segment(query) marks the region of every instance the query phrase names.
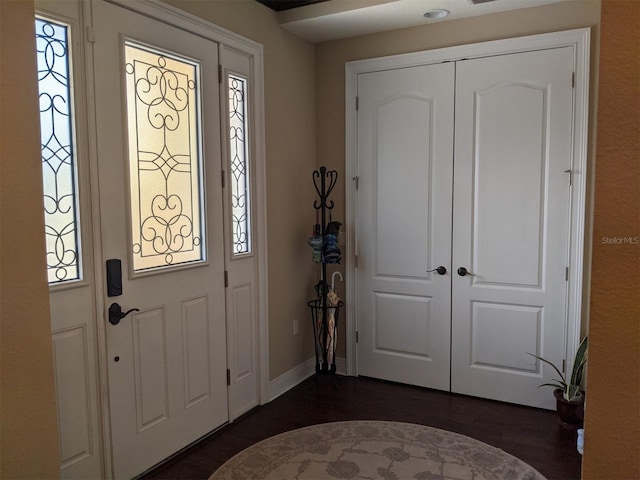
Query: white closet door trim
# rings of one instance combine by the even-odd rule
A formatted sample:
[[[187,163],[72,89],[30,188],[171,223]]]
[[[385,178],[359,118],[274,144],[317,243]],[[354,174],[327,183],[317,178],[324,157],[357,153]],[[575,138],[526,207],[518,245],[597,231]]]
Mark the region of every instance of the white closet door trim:
[[[346,375],[357,375],[356,354],[357,283],[355,269],[357,241],[355,226],[357,215],[356,189],[358,173],[357,156],[357,91],[358,75],[363,73],[409,67],[433,63],[516,53],[536,50],[571,46],[574,52],[575,90],[573,141],[571,208],[569,282],[569,289],[567,305],[566,358],[573,358],[580,339],[583,300],[585,224],[586,220],[587,157],[589,84],[590,28],[584,28],[565,31],[493,41],[349,62],[345,66],[345,153],[346,251],[344,256],[346,261]]]

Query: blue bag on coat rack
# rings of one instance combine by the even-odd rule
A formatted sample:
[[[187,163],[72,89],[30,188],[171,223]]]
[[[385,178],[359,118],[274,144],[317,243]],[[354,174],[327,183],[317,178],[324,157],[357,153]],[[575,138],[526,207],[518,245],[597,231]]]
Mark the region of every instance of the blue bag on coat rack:
[[[323,259],[325,264],[339,264],[341,261],[341,251],[338,246],[338,236],[341,224],[341,222],[335,221],[331,221],[327,224],[324,245],[324,255]]]

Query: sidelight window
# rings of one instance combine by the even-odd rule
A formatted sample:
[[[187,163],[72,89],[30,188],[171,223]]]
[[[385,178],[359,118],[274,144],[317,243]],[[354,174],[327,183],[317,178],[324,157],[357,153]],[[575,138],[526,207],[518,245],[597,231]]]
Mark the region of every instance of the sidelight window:
[[[232,229],[233,254],[237,255],[251,253],[250,211],[249,206],[249,162],[247,126],[247,80],[239,76],[231,74],[228,78],[229,112],[229,127],[231,183]]]
[[[42,163],[47,271],[49,284],[57,284],[81,279],[78,191],[77,184],[77,166],[74,148],[75,127],[74,123],[71,67],[70,54],[70,27],[61,23],[40,17],[35,19],[41,140],[41,159]]]

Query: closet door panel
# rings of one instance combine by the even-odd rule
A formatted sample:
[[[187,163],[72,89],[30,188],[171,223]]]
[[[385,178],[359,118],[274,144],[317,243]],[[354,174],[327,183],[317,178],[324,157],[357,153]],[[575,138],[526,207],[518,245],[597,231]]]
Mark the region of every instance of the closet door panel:
[[[453,270],[463,267],[474,275],[452,276],[452,391],[460,393],[546,408],[553,408],[553,397],[537,386],[552,377],[546,367],[528,353],[540,355],[562,365],[565,337],[568,252],[570,184],[567,172],[571,163],[573,93],[572,89],[573,51],[568,47],[458,62],[456,84],[456,124],[453,219]]]
[[[450,273],[443,275],[428,271],[441,265],[450,270],[451,242],[451,210],[454,65],[438,64],[405,69],[361,74],[358,81],[359,108],[358,113],[358,174],[359,178],[357,231],[358,269],[358,374],[445,390],[449,390],[450,336]]]

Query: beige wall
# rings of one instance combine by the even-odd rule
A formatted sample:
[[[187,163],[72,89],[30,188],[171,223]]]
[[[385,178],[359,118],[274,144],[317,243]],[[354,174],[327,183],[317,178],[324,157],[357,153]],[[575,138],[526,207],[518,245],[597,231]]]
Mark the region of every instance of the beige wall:
[[[600,48],[600,66],[593,247],[589,359],[583,478],[593,480],[606,479],[639,479],[640,473],[640,244],[607,244],[602,238],[640,237],[640,2],[603,0]]]
[[[316,75],[317,93],[316,100],[318,136],[317,141],[317,163],[337,169],[344,179],[345,143],[345,107],[344,103],[345,63],[350,61],[508,38],[592,26],[591,77],[592,101],[590,107],[592,119],[595,108],[595,87],[597,80],[597,43],[599,32],[600,0],[576,0],[545,6],[445,22],[318,44],[316,51]],[[339,356],[345,356],[345,330],[343,321],[340,335],[341,341],[338,348]],[[336,193],[337,205],[344,208],[344,182]],[[594,131],[594,122],[590,121],[590,134]],[[344,218],[344,213],[337,213],[339,217]],[[593,153],[589,163],[593,165]]]
[[[47,284],[45,266],[41,172],[35,61],[34,7],[31,1],[2,0],[0,4],[0,75],[1,79],[0,202],[0,270],[1,312],[0,321],[0,478],[59,478],[59,455]]]
[[[306,245],[315,216],[312,206],[314,196],[311,175],[316,166],[315,85],[314,46],[279,27],[274,12],[252,0],[235,0],[206,2],[195,0],[166,0],[175,6],[262,44],[264,49],[268,233],[269,301],[269,323],[270,377],[273,379],[313,356],[311,325],[306,301],[313,293],[312,286],[317,280],[311,261],[311,248]],[[295,319],[300,321],[300,334],[294,337],[292,323]]]

